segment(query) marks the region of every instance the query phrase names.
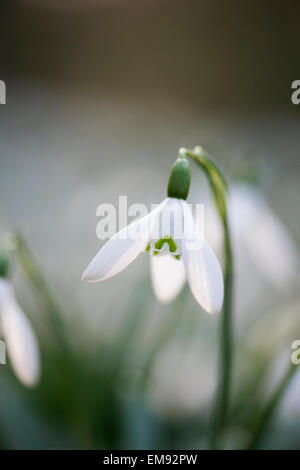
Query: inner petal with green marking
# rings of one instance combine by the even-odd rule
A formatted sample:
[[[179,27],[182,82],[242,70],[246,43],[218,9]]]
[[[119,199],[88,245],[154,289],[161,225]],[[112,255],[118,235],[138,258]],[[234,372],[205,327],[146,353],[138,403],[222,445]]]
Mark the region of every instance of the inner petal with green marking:
[[[147,252],[153,251],[152,252],[152,254],[155,255],[169,254],[173,256],[177,259],[179,260],[180,258],[180,253],[177,245],[173,238],[169,235],[164,235],[163,237],[156,241],[151,240],[148,244],[145,250]]]

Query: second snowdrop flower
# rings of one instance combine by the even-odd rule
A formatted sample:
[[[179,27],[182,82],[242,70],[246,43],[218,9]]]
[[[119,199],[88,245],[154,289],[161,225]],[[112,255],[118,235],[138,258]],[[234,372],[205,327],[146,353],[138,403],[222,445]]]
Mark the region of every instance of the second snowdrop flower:
[[[14,371],[19,380],[26,386],[33,386],[37,384],[40,376],[40,359],[39,350],[35,334],[29,321],[19,305],[15,297],[12,286],[7,277],[7,262],[5,255],[1,254],[0,257],[0,329],[5,340],[6,349]]]
[[[186,158],[181,157],[176,160],[171,170],[168,187],[168,197],[151,212],[142,218],[124,228],[116,234],[103,246],[84,272],[82,278],[88,281],[101,281],[112,277],[120,272],[135,260],[141,252],[149,252],[151,256],[151,267],[154,290],[158,298],[165,303],[172,300],[181,288],[186,278],[193,294],[198,303],[209,313],[216,313],[221,310],[223,302],[223,275],[218,259],[198,228],[195,223],[190,209],[186,201],[189,191],[191,175],[189,164]]]

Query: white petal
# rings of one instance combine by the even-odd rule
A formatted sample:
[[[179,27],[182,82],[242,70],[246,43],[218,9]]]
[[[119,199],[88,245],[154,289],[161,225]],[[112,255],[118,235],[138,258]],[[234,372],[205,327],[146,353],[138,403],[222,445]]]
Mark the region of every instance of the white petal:
[[[7,351],[9,357],[13,368],[18,378],[24,385],[31,386],[35,385],[38,382],[40,374],[40,361],[38,345],[32,328],[27,318],[15,300],[11,299],[5,303],[2,313],[2,322],[3,332],[5,339]]]
[[[228,202],[229,219],[230,221],[232,236],[237,239],[241,236],[241,234],[248,230],[249,226],[256,217],[263,200],[258,190],[253,186],[248,183],[236,183],[230,188]]]
[[[150,233],[155,220],[166,204],[168,199],[167,199],[149,214],[126,227],[116,234],[102,247],[86,269],[82,276],[82,280],[93,281],[101,281],[112,277],[126,268],[146,247],[149,240]]]
[[[218,313],[222,308],[224,291],[222,271],[218,260],[214,252],[201,233],[196,226],[189,208],[186,202],[182,201],[184,216],[183,251],[183,259],[187,278],[192,292],[194,296],[203,309],[210,313]]]
[[[204,223],[204,233],[202,227],[198,227],[203,234],[208,242],[217,254],[221,257],[222,253],[223,243],[223,232],[222,225],[219,218],[217,211],[213,203],[209,202],[205,204]]]
[[[151,269],[152,285],[156,296],[162,303],[169,303],[176,297],[183,287],[185,282],[185,269],[182,261],[168,255],[164,255],[160,256],[150,255],[151,263]]]
[[[176,254],[180,254],[181,250],[181,246],[183,226],[183,221],[181,201],[176,198],[168,198],[167,202],[161,212],[157,218],[157,223],[154,224],[150,234],[151,242],[151,246],[154,250],[155,242],[166,236],[171,236],[177,246]],[[169,248],[167,244],[166,244],[158,251],[163,252],[169,252]]]
[[[10,299],[14,299],[14,296],[12,288],[10,283],[4,278],[0,277],[0,316],[6,302]]]

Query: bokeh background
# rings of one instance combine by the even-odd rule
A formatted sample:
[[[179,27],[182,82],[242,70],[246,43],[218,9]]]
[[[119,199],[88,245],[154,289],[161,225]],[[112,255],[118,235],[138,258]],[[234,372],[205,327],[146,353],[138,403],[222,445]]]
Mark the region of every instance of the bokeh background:
[[[15,256],[13,282],[18,300],[30,318],[39,339],[42,356],[42,375],[40,385],[27,391],[12,374],[9,365],[0,368],[0,447],[10,448],[207,448],[211,407],[217,380],[218,331],[219,318],[205,314],[186,289],[172,305],[159,305],[151,289],[148,255],[143,255],[122,274],[104,283],[89,285],[80,281],[81,273],[102,244],[96,237],[96,207],[103,202],[118,204],[118,195],[127,195],[129,202],[157,203],[164,199],[169,170],[181,146],[203,145],[217,161],[232,186],[245,180],[264,202],[264,209],[280,219],[285,253],[296,263],[300,241],[299,206],[300,107],[291,104],[291,82],[300,78],[299,53],[299,2],[238,1],[104,0],[13,0],[0,2],[0,79],[7,83],[7,104],[0,107],[0,236],[20,229],[55,299],[63,327],[44,328],[50,305]],[[281,245],[272,241],[272,230],[280,237],[271,223],[268,257],[245,255],[246,248],[237,249],[235,332],[237,353],[230,425],[226,431],[223,447],[245,448],[256,416],[290,362],[291,341],[300,338],[299,311],[300,302],[297,269],[279,268]],[[265,448],[300,448],[300,380],[296,375],[261,445]],[[192,201],[210,200],[205,181],[194,168],[191,195]],[[260,235],[256,220],[244,229],[252,235],[252,252]],[[273,270],[280,272],[276,284],[267,275]],[[264,269],[271,257],[275,263]]]

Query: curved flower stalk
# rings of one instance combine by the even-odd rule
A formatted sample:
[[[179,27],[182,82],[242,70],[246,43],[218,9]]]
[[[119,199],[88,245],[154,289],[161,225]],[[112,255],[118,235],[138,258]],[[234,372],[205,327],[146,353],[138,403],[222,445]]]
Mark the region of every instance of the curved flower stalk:
[[[26,386],[33,386],[37,384],[40,376],[40,359],[39,350],[36,337],[29,321],[16,300],[11,284],[4,276],[4,272],[1,268],[0,276],[0,326],[6,345],[7,352],[11,362],[14,371],[19,380]],[[3,269],[3,261],[0,264]]]
[[[216,313],[221,310],[223,302],[223,279],[221,267],[215,254],[195,224],[191,211],[185,200],[187,196],[190,182],[189,167],[185,158],[179,158],[175,163],[172,169],[168,189],[168,197],[149,214],[126,227],[114,236],[103,246],[84,272],[81,279],[89,281],[101,281],[112,277],[120,272],[135,260],[140,253],[148,252],[152,255],[151,267],[153,275],[153,287],[161,301],[170,301],[181,287],[186,277],[193,295],[199,304],[209,313]]]

